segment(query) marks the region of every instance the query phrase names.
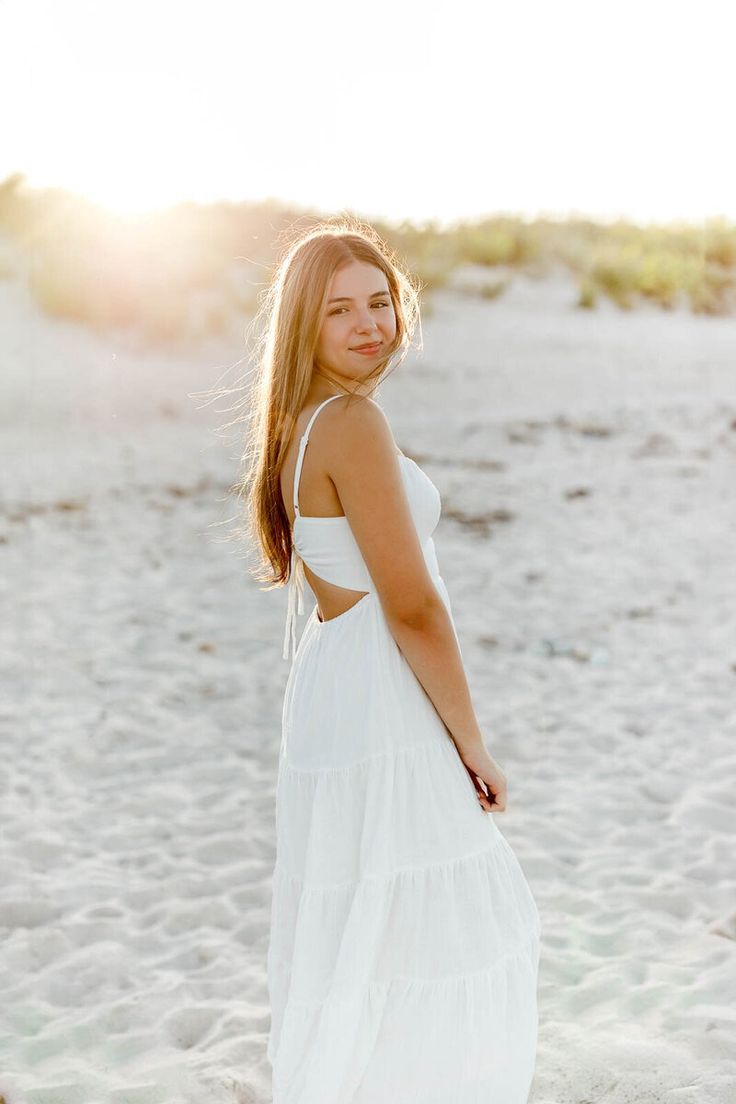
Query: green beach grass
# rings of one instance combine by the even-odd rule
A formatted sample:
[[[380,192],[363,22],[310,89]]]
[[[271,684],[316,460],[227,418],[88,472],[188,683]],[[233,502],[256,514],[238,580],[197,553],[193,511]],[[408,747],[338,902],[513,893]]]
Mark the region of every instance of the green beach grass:
[[[125,326],[136,329],[147,343],[163,345],[222,333],[234,317],[253,315],[277,257],[294,231],[325,220],[321,215],[272,201],[257,203],[181,203],[156,214],[125,218],[61,189],[29,189],[20,173],[0,182],[0,234],[13,243],[33,297],[49,315],[77,320],[102,331]],[[455,273],[468,265],[488,269],[488,279],[456,285],[461,293],[492,300],[502,296],[517,272],[539,277],[559,265],[572,273],[579,310],[595,310],[603,296],[628,311],[647,301],[666,311],[680,307],[707,316],[736,314],[736,224],[722,218],[700,222],[640,225],[626,220],[605,223],[583,218],[530,220],[501,214],[440,228],[434,221],[390,223],[373,220],[372,225],[419,279],[424,305],[431,310],[431,293],[448,285]],[[2,261],[0,279],[13,276],[12,266]],[[361,217],[354,212],[337,212],[336,216]]]

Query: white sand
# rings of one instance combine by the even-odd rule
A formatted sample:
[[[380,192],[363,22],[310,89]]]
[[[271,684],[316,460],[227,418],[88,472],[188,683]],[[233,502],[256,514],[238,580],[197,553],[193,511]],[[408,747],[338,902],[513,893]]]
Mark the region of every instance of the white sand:
[[[487,743],[509,776],[509,809],[497,818],[526,872],[543,916],[539,1051],[531,1104],[726,1104],[736,1099],[736,878],[733,801],[736,754],[736,575],[734,568],[736,425],[736,321],[658,312],[576,311],[574,288],[563,274],[540,282],[518,279],[504,298],[487,303],[445,291],[424,323],[425,353],[403,365],[381,393],[401,448],[424,465],[442,492],[445,514],[435,537]],[[212,1104],[271,1100],[265,1049],[269,1020],[265,973],[273,847],[273,806],[282,695],[289,666],[281,660],[284,592],[262,593],[246,574],[246,554],[231,538],[238,445],[212,431],[227,415],[197,405],[186,393],[211,386],[242,353],[242,322],[229,339],[178,357],[138,355],[126,343],[41,316],[17,280],[0,284],[0,326],[3,336],[0,551],[3,568],[0,950],[0,1092],[9,1104]]]

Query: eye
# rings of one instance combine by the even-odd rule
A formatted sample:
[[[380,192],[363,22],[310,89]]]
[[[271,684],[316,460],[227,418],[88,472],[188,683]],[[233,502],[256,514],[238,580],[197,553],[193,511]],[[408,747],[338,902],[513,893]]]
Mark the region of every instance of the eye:
[[[372,305],[374,306],[387,307],[390,305],[389,302],[382,301],[378,301]],[[329,311],[330,315],[334,315],[338,314],[341,310],[345,310],[348,308],[336,308],[330,312]]]

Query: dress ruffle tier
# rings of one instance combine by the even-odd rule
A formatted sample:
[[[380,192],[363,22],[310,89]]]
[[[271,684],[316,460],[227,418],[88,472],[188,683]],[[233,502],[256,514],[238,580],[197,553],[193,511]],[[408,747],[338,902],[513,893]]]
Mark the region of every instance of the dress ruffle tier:
[[[491,815],[480,810],[473,785],[451,739],[434,731],[429,738],[334,769],[299,769],[282,757],[279,767],[277,806],[279,848],[273,883],[272,928],[269,952],[272,1022],[268,1056],[274,1067],[274,1101],[295,1104],[481,1104],[525,1104],[537,1035],[536,980],[539,957],[539,913],[516,857]]]

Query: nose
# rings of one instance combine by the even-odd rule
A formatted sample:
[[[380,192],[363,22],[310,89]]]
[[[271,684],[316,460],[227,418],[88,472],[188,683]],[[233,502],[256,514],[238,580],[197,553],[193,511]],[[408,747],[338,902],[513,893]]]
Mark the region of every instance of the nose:
[[[375,324],[375,313],[368,306],[361,314],[358,323],[358,334],[372,333],[379,328]]]

